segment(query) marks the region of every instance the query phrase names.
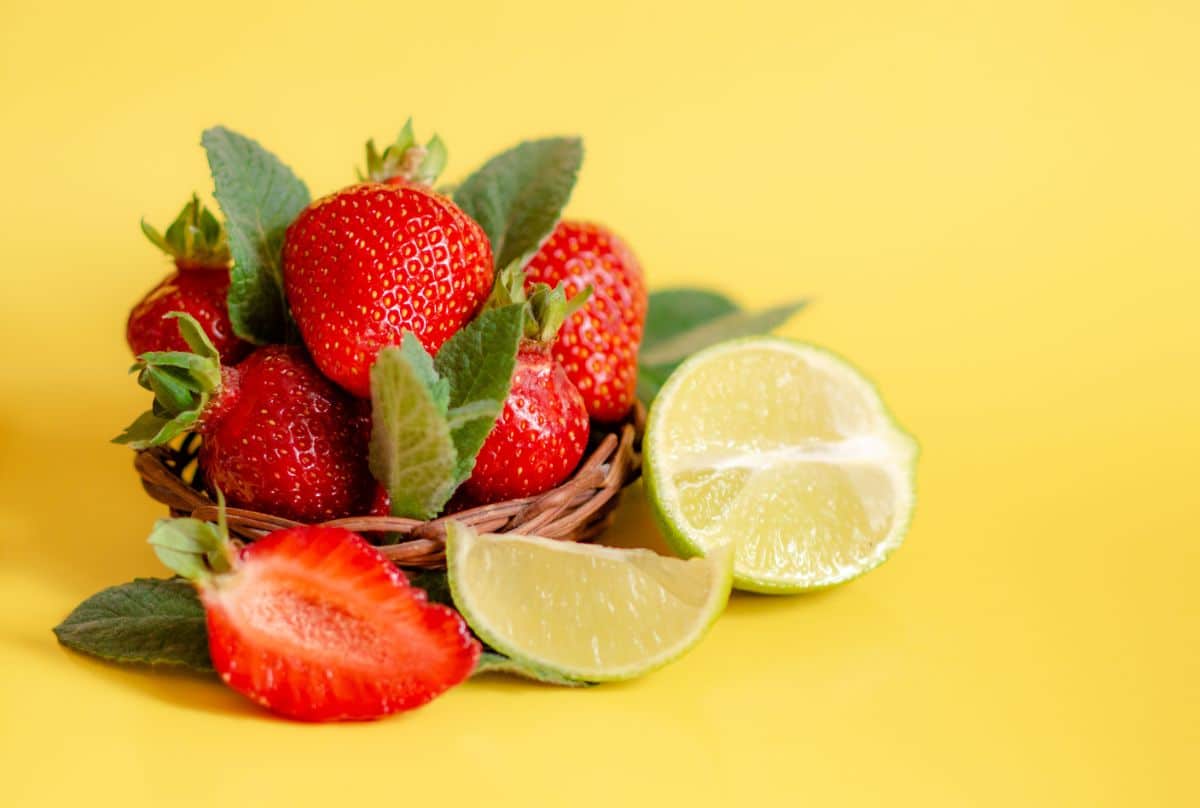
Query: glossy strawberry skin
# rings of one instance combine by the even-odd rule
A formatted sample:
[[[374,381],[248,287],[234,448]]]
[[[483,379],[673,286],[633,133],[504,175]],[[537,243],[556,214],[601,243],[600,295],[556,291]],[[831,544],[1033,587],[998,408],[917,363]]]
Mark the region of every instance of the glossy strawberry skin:
[[[630,249],[619,237],[603,226],[580,222],[562,221],[526,268],[526,289],[539,282],[554,286],[563,281],[569,297],[591,284],[593,291],[583,308],[568,319],[561,329],[554,345],[554,354],[584,398],[589,414],[599,422],[616,422],[627,416],[636,398],[638,350],[641,344],[647,310],[647,293],[641,266]]]
[[[226,301],[230,282],[229,272],[226,267],[192,267],[183,265],[154,288],[133,308],[127,321],[126,334],[127,343],[135,356],[152,351],[189,351],[188,345],[182,340],[176,320],[163,318],[171,312],[182,311],[192,315],[201,325],[219,352],[223,364],[236,364],[254,347],[236,336],[229,319]]]
[[[472,474],[460,489],[471,499],[482,504],[536,495],[555,487],[570,475],[581,459],[588,440],[589,422],[584,400],[561,366],[550,354],[548,346],[524,345],[518,354],[510,390],[501,414],[479,453]]]
[[[199,461],[210,491],[222,490],[230,505],[262,511],[303,522],[316,522],[363,513],[369,507],[376,485],[368,469],[364,414],[360,403],[320,375],[299,346],[268,346],[257,349],[238,366],[222,368],[222,389],[203,411],[198,429],[203,437]]]
[[[491,247],[481,228],[448,199],[429,190],[409,184],[366,183],[346,188],[309,205],[288,229],[283,252],[284,284],[288,301],[303,338],[320,370],[340,385],[361,398],[369,395],[369,370],[380,348],[400,343],[404,331],[412,331],[431,354],[476,314],[491,288],[493,276]]]
[[[200,593],[205,608],[211,656],[217,672],[229,686],[280,715],[303,721],[365,720],[420,706],[471,675],[481,649],[458,614],[446,606],[428,603],[424,591],[410,586],[403,573],[358,535],[338,528],[302,527],[277,531],[241,550],[234,571],[201,584]]]

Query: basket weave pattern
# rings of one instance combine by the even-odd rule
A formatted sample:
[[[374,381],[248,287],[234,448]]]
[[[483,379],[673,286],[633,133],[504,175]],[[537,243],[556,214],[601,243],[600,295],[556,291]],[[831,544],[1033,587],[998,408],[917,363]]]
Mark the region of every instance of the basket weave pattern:
[[[595,427],[598,439],[572,476],[556,488],[536,496],[474,507],[428,521],[386,516],[355,516],[322,523],[358,532],[391,533],[394,542],[378,549],[402,567],[444,568],[445,521],[451,519],[467,524],[480,532],[505,532],[524,533],[571,541],[589,541],[610,525],[622,488],[636,480],[641,470],[640,444],[646,413],[639,403],[629,421],[601,432],[602,427]],[[199,438],[193,434],[178,447],[156,447],[136,453],[135,466],[150,497],[168,506],[173,516],[188,516],[211,521],[217,520],[217,505],[200,486],[193,484],[192,470],[199,447]],[[298,522],[266,513],[227,507],[227,518],[231,534],[245,540],[253,540],[275,530],[296,526]]]

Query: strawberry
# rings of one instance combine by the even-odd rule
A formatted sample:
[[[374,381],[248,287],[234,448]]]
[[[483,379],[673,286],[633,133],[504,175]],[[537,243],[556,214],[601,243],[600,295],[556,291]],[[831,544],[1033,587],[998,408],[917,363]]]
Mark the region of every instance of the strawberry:
[[[128,343],[135,356],[150,351],[183,351],[187,348],[174,322],[165,316],[171,312],[180,311],[188,313],[201,323],[217,348],[223,362],[233,364],[248,353],[252,346],[235,335],[229,319],[226,301],[230,280],[229,271],[230,255],[223,229],[216,217],[193,196],[163,235],[142,221],[143,232],[155,245],[174,258],[176,271],[165,278],[134,306],[127,321],[126,336]]]
[[[238,366],[221,366],[217,353],[193,318],[177,314],[181,333],[194,353],[146,353],[138,360],[139,383],[155,393],[154,409],[137,420],[117,441],[139,448],[163,444],[182,431],[195,430],[203,436],[198,463],[210,492],[223,491],[232,504],[304,522],[322,521],[365,512],[376,488],[367,464],[365,416],[361,405],[322,376],[298,346],[267,346],[258,348]]]
[[[428,602],[425,591],[410,586],[404,574],[359,535],[340,528],[302,526],[277,531],[239,550],[233,546],[221,527],[191,519],[160,520],[150,538],[161,560],[195,584],[206,613],[209,648],[213,666],[227,685],[279,715],[305,721],[368,720],[420,706],[468,677],[481,651],[461,617],[449,607]]]
[[[553,347],[554,356],[564,367],[568,376],[583,395],[589,414],[598,421],[612,422],[624,419],[635,401],[637,378],[637,357],[642,338],[647,309],[647,294],[642,269],[629,247],[615,234],[603,226],[587,223],[562,221],[526,267],[527,283],[565,284],[566,293],[571,296],[590,284],[594,291],[587,304],[564,324]]]
[[[330,378],[357,396],[369,396],[369,371],[381,347],[398,344],[406,330],[414,333],[427,351],[434,354],[451,335],[474,317],[487,296],[493,281],[492,252],[484,231],[449,199],[416,182],[432,181],[426,166],[433,151],[428,145],[422,160],[408,160],[412,147],[398,153],[389,148],[378,166],[367,168],[377,177],[414,163],[414,175],[401,174],[397,184],[369,182],[345,188],[310,204],[288,228],[282,253],[285,294],[303,339],[318,367]]]
[[[531,287],[525,338],[519,348],[509,392],[500,415],[477,456],[472,474],[460,489],[475,502],[487,503],[536,495],[557,486],[576,468],[583,454],[589,436],[589,421],[584,399],[551,353],[551,345],[565,318],[585,303],[587,291],[568,301],[561,287],[552,291],[542,283]],[[504,270],[489,305],[504,305],[526,299],[523,274],[518,268]]]

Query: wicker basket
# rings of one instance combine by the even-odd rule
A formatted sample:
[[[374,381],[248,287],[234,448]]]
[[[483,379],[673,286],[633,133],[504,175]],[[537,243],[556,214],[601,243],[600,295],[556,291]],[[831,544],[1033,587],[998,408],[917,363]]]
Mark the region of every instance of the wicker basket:
[[[591,448],[572,476],[560,486],[537,496],[470,508],[426,522],[400,517],[368,516],[349,517],[322,523],[359,532],[392,534],[393,542],[379,548],[399,566],[430,568],[444,568],[445,521],[451,518],[469,525],[481,532],[518,532],[571,541],[587,541],[595,538],[610,524],[623,487],[635,481],[641,472],[640,446],[646,413],[639,403],[628,422],[610,427],[594,425]],[[170,508],[172,514],[216,521],[218,507],[203,489],[193,484],[195,462],[200,440],[193,434],[176,447],[158,447],[136,453],[135,465],[147,494]],[[274,530],[299,525],[296,521],[256,511],[228,507],[227,518],[231,534],[251,541]]]

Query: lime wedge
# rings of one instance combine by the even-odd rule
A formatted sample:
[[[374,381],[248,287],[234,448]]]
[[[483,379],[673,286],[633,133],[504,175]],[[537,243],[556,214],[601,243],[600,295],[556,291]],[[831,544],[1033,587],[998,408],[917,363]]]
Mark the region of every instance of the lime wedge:
[[[447,564],[453,600],[473,630],[491,646],[508,656],[582,682],[629,679],[663,666],[695,645],[723,610],[730,592],[732,551],[718,549],[706,559],[684,560],[660,556],[648,550],[613,548],[510,534],[480,534],[457,522],[448,523]]]
[[[895,424],[874,386],[847,362],[822,349],[778,337],[757,337],[723,343],[696,353],[673,373],[652,404],[645,440],[647,492],[672,547],[683,556],[705,555],[715,547],[735,545],[734,587],[769,593],[796,592],[833,585],[856,577],[880,564],[903,540],[913,509],[916,442]]]

